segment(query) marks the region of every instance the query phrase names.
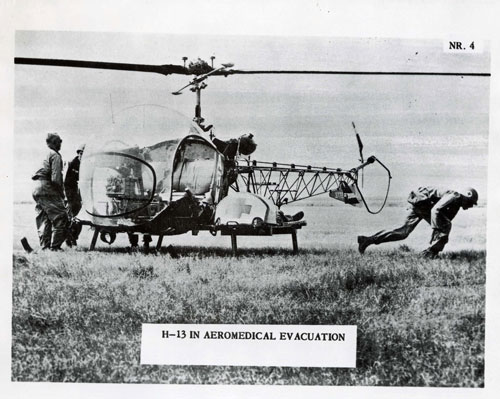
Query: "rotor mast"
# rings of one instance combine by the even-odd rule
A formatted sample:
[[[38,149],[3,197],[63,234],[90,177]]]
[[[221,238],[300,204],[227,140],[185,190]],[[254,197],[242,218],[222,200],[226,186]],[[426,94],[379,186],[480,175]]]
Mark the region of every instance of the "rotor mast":
[[[196,93],[196,100],[195,113],[194,122],[200,125],[204,120],[201,115],[201,90],[205,89],[208,85],[204,82],[200,82],[202,83],[195,83],[191,89],[190,88],[191,91]]]
[[[174,92],[171,93],[174,95],[180,95],[185,88],[189,87],[192,92],[196,93],[196,101],[194,122],[203,128],[202,124],[204,120],[201,114],[201,90],[205,89],[207,85],[204,81],[210,76],[214,74],[220,75],[225,73],[228,68],[231,68],[235,65],[231,63],[225,63],[227,64],[222,64],[222,66],[216,69],[212,69],[210,72],[197,76],[185,86]],[[212,64],[215,57],[212,57]]]

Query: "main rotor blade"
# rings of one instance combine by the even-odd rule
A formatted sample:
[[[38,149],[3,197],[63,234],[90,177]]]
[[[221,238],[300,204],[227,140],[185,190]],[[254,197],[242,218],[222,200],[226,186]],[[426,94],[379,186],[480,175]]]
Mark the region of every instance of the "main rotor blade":
[[[491,76],[491,73],[482,73],[460,72],[415,72],[393,71],[337,71],[315,70],[228,70],[216,74],[218,75],[241,74],[301,74],[322,75],[320,74],[331,75],[335,74],[338,75],[414,75],[433,76],[431,75],[440,76]]]
[[[57,59],[33,58],[28,58],[16,57],[14,60],[15,64],[52,66],[86,68],[99,69],[116,70],[158,73],[164,75],[176,74],[189,75],[190,73],[186,68],[180,65],[174,65],[170,64],[162,65],[133,64],[125,63],[101,62],[91,61],[67,60]]]
[[[136,64],[105,62],[71,60],[15,57],[15,64],[53,66],[116,70],[147,72],[159,73],[163,75],[176,74],[189,75],[193,74],[189,69],[183,66],[170,64],[160,65]],[[456,72],[422,72],[400,71],[343,71],[313,70],[233,70],[226,69],[222,70],[214,70],[209,74],[224,76],[239,74],[299,74],[322,75],[398,75],[431,76],[478,76],[489,77],[492,73]]]

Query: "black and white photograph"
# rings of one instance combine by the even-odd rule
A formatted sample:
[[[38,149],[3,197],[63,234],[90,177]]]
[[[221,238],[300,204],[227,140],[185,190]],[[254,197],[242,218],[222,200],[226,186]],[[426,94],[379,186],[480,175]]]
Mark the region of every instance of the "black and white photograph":
[[[491,206],[497,206],[491,185],[491,146],[494,38],[469,32],[426,35],[329,34],[252,32],[142,29],[51,29],[22,26],[12,31],[12,133],[10,306],[9,381],[14,384],[46,383],[75,392],[91,384],[126,390],[149,386],[172,387],[283,388],[292,395],[308,386],[332,392],[339,388],[417,389],[413,395],[439,395],[463,387],[470,396],[485,394],[495,355],[488,351],[486,337],[499,322],[487,315],[486,286],[490,281],[492,233]],[[321,15],[335,14],[334,2],[312,2]]]

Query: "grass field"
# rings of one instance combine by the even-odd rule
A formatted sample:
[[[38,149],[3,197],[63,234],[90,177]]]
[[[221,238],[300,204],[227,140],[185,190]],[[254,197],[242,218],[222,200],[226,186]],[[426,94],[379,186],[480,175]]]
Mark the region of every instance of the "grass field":
[[[464,212],[457,217],[448,250],[437,260],[422,259],[417,252],[424,248],[430,232],[427,226],[420,226],[408,243],[370,249],[360,257],[353,243],[356,233],[369,232],[397,221],[405,209],[387,209],[384,217],[364,220],[365,215],[354,218],[343,208],[312,207],[304,209],[309,225],[299,233],[300,255],[292,255],[289,237],[256,238],[242,240],[239,259],[231,258],[228,237],[179,237],[173,240],[180,257],[174,259],[164,250],[157,254],[127,253],[126,240],[108,248],[102,244],[94,253],[80,247],[60,253],[25,254],[19,249],[17,235],[34,236],[29,205],[18,205],[15,210],[15,243],[13,263],[12,379],[16,381],[56,381],[136,383],[355,385],[416,386],[450,386],[475,387],[484,385],[485,212],[483,208]],[[141,323],[301,324],[354,324],[358,327],[357,367],[353,369],[267,367],[145,366],[139,365]],[[82,241],[88,238],[89,232],[85,232]]]

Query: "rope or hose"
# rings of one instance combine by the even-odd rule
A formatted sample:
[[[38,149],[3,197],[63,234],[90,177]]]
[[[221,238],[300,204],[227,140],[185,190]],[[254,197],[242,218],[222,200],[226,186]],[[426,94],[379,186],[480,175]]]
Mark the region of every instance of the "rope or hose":
[[[376,214],[380,213],[385,206],[388,198],[390,187],[390,185],[392,177],[389,169],[381,162],[375,157],[372,157],[387,171],[388,175],[388,181],[386,194],[383,202],[381,206],[377,211],[373,211],[371,210],[366,202],[364,197],[358,185],[357,179],[356,178],[355,184],[356,188],[358,191],[365,206],[365,207],[370,214]]]

